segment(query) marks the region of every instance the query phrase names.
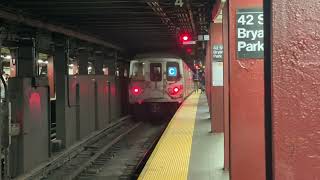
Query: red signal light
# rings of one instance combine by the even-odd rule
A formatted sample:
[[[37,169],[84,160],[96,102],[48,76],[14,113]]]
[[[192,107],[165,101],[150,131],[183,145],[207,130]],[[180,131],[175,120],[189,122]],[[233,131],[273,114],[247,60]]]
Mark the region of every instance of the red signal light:
[[[186,35],[184,35],[182,39],[185,41],[189,40],[189,37]]]
[[[180,37],[180,41],[182,42],[186,42],[191,40],[191,36],[188,34],[181,34]]]
[[[192,48],[187,48],[186,50],[188,54],[191,54],[192,52]]]

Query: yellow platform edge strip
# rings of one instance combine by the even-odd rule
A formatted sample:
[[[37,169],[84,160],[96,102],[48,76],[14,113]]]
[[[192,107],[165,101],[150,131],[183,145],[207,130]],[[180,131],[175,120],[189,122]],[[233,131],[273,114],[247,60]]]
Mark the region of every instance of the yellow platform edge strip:
[[[147,162],[138,179],[139,180],[186,180],[188,176],[189,161],[191,153],[192,141],[193,134],[196,117],[197,107],[200,95],[198,94],[193,94],[186,99],[182,105],[178,110],[167,127]]]

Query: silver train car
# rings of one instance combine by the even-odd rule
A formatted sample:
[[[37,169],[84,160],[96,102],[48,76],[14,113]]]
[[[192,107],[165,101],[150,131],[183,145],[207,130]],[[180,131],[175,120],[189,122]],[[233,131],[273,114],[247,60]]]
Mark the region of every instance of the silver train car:
[[[193,73],[189,67],[184,62],[181,58],[167,55],[141,55],[143,56],[138,56],[130,62],[130,72],[129,95],[129,102],[131,106],[132,113],[139,119],[143,116],[148,115],[153,118],[157,117],[162,118],[165,116],[172,115],[177,109],[187,96],[191,94],[194,89],[193,81],[192,77]]]

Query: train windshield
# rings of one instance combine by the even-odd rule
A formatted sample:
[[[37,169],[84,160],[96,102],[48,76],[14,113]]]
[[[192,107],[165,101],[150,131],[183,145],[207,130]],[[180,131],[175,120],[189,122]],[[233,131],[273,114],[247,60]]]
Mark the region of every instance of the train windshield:
[[[132,64],[132,71],[130,75],[131,78],[135,80],[143,80],[145,79],[144,64],[145,63],[139,62],[135,62],[133,63]]]
[[[162,81],[162,64],[160,63],[150,63],[150,80],[153,81]]]
[[[180,75],[179,64],[176,62],[167,62],[167,80],[170,81],[176,81],[180,79]]]

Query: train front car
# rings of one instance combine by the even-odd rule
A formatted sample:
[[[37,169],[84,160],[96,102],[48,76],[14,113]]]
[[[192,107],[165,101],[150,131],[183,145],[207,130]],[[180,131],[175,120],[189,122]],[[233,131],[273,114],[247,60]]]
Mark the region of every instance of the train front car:
[[[182,60],[178,58],[161,58],[149,57],[147,58],[142,58],[131,61],[130,66],[129,100],[133,113],[137,119],[142,119],[142,117],[147,115],[154,119],[164,119],[174,114],[177,109],[189,91],[186,91],[185,82],[185,67]]]

